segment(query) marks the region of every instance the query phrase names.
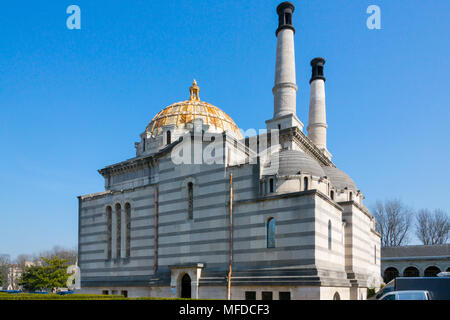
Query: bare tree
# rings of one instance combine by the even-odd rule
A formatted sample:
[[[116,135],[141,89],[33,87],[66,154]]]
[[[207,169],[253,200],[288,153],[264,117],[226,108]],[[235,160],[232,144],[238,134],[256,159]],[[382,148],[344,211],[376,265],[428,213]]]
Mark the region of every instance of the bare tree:
[[[404,245],[408,243],[411,224],[413,215],[413,211],[399,200],[397,199],[392,199],[384,202],[378,201],[373,209],[373,212],[377,222],[376,227],[377,231],[382,235],[381,242],[382,247],[394,247]]]
[[[449,237],[450,225],[450,220],[446,212],[440,209],[436,209],[433,213],[427,209],[420,209],[416,216],[416,235],[419,239],[425,245],[430,245],[443,244],[447,243]]]
[[[77,250],[75,249],[69,249],[58,246],[54,246],[52,250],[42,252],[39,254],[39,258],[42,257],[49,259],[56,257],[66,260],[68,264],[75,264],[77,259]]]
[[[15,260],[17,265],[18,265],[21,270],[25,270],[26,264],[28,261],[32,261],[32,257],[30,255],[26,254],[21,254],[17,256],[16,260]]]
[[[7,282],[8,278],[9,267],[11,263],[10,258],[10,256],[6,254],[0,254],[0,287],[4,287],[7,286]]]

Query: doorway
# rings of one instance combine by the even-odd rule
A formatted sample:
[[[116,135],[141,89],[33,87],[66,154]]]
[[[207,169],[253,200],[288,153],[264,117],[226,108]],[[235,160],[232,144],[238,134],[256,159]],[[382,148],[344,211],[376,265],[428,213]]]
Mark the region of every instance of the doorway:
[[[181,298],[191,298],[191,279],[189,275],[187,274],[186,274],[182,277],[181,282]]]

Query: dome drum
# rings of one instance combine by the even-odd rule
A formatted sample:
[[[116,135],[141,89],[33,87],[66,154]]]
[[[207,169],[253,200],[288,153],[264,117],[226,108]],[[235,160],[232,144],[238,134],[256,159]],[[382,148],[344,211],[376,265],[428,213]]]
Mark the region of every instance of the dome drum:
[[[324,177],[325,173],[319,163],[317,162],[305,153],[301,151],[295,150],[282,150],[282,151],[273,153],[266,161],[263,170],[263,175],[271,174],[275,174],[279,176],[294,176],[304,174],[309,174],[313,176]]]

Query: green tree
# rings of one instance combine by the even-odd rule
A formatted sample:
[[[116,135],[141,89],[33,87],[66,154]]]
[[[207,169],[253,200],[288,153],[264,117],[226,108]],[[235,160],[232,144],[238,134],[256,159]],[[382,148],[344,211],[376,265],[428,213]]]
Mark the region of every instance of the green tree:
[[[66,272],[67,267],[66,260],[54,257],[49,259],[41,258],[44,262],[43,266],[30,266],[26,268],[19,282],[25,289],[30,291],[43,290],[52,290],[53,288],[57,288],[66,287],[66,283],[69,276]]]

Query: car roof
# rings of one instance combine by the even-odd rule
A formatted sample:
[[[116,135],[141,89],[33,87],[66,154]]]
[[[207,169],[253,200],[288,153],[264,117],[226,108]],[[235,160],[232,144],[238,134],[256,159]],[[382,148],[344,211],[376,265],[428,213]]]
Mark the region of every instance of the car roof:
[[[381,296],[379,300],[382,300],[385,296],[398,294],[413,293],[421,293],[428,294],[429,296],[429,292],[425,290],[405,290],[401,291],[395,291],[389,292]]]

